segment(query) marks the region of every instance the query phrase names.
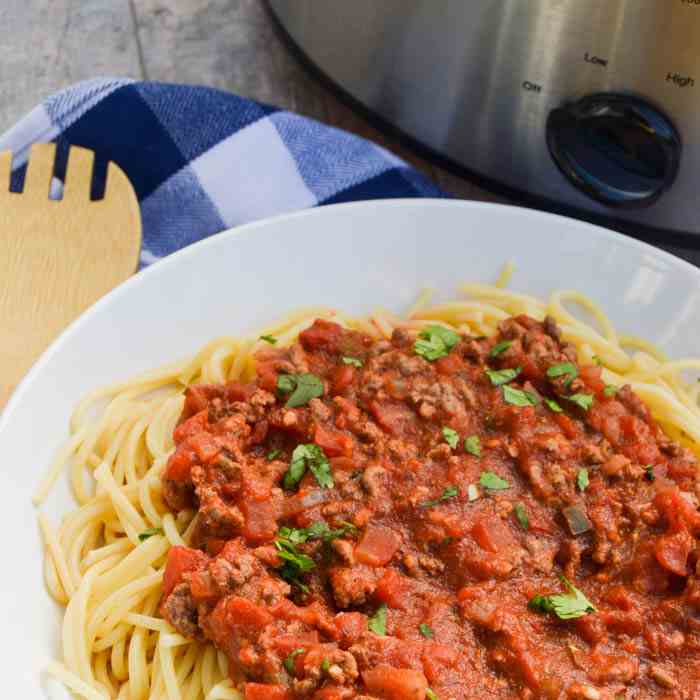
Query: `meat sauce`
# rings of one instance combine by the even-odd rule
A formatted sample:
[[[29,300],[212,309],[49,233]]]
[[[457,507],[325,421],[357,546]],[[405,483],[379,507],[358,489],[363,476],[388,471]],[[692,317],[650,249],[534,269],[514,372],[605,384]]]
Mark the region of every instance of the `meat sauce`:
[[[257,355],[255,383],[190,386],[163,481],[165,498],[171,509],[198,508],[191,546],[171,548],[164,578],[163,614],[184,636],[210,640],[229,657],[231,675],[249,700],[400,700],[492,698],[657,699],[700,698],[700,527],[698,466],[691,453],[666,437],[631,388],[606,388],[598,366],[576,366],[574,349],[562,342],[556,324],[519,316],[504,321],[496,338],[458,338],[434,355],[419,351],[415,336],[397,329],[390,341],[376,340],[319,319],[289,348],[271,348]],[[558,594],[574,598],[573,591],[587,604],[569,617],[531,600]]]

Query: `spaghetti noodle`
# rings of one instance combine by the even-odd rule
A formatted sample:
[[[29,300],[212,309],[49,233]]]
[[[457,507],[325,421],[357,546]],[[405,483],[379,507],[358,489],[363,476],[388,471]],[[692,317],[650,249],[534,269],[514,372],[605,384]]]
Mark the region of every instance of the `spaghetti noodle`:
[[[494,335],[500,321],[520,313],[541,320],[550,315],[558,322],[565,340],[575,345],[580,363],[600,363],[604,382],[614,385],[629,384],[645,402],[664,431],[700,457],[700,385],[684,379],[685,371],[700,369],[700,358],[672,361],[646,341],[619,334],[601,308],[589,298],[575,291],[554,291],[546,301],[505,289],[513,268],[507,266],[495,286],[474,283],[462,285],[463,300],[431,305],[430,293],[424,292],[405,318],[381,309],[368,318],[353,318],[323,307],[302,310],[248,338],[220,338],[206,345],[196,356],[91,393],[78,405],[70,421],[71,434],[36,493],[35,504],[41,504],[66,466],[78,506],[55,531],[44,514],[38,517],[45,544],[45,576],[47,588],[56,602],[66,607],[62,633],[63,662],[52,662],[47,671],[86,700],[117,698],[121,700],[239,700],[242,696],[229,679],[226,657],[209,644],[180,636],[158,613],[165,560],[169,547],[188,544],[195,524],[194,512],[186,509],[173,516],[161,495],[161,476],[173,446],[172,434],[183,407],[183,390],[190,384],[252,379],[255,371],[255,354],[266,345],[259,337],[272,334],[282,346],[290,344],[315,318],[326,318],[374,337],[389,338],[396,327],[418,332],[428,322],[446,325],[465,335]],[[573,306],[583,311],[592,321],[583,321],[569,309]]]

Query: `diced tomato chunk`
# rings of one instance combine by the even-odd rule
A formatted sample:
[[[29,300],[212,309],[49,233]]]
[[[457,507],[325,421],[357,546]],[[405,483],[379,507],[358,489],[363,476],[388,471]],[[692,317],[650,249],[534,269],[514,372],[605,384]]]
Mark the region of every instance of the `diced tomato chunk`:
[[[347,697],[346,689],[332,686],[327,686],[315,692],[311,700],[345,700]]]
[[[214,436],[207,432],[200,432],[187,438],[187,444],[193,449],[201,463],[211,463],[219,453],[221,449]]]
[[[580,378],[584,383],[593,393],[597,395],[602,393],[605,387],[605,383],[601,377],[602,368],[592,365],[584,365],[579,368],[579,374]]]
[[[396,403],[376,401],[371,401],[369,407],[371,412],[375,419],[385,431],[394,436],[398,436],[402,435],[406,427],[412,425],[414,420],[414,416],[408,407],[402,404]]]
[[[187,482],[190,478],[192,466],[197,463],[196,454],[187,441],[186,441],[177,446],[176,450],[169,457],[164,474],[165,479],[182,482]]]
[[[217,625],[220,631],[224,628],[248,627],[249,628],[262,629],[272,622],[273,617],[267,608],[260,606],[245,598],[237,596],[229,596],[220,600],[211,615],[211,625]]]
[[[243,530],[243,535],[248,541],[255,542],[265,542],[273,539],[277,531],[277,521],[278,514],[274,504],[269,499],[265,500],[260,500],[246,499],[241,505],[241,510],[245,518],[245,524]]]
[[[215,599],[219,594],[219,590],[210,574],[206,571],[197,571],[191,574],[190,581],[190,589],[192,597],[196,601],[203,601]]]
[[[202,410],[178,425],[175,429],[173,435],[173,439],[176,445],[180,444],[184,440],[189,437],[205,430],[208,425],[208,410]]]
[[[422,658],[424,672],[429,682],[434,683],[438,680],[444,669],[452,668],[456,663],[459,657],[459,653],[457,648],[434,642],[429,642],[425,644],[425,651]]]
[[[169,550],[163,580],[163,591],[164,597],[168,596],[178,584],[182,582],[184,574],[203,569],[209,559],[204,553],[198,550],[182,546],[174,546]]]
[[[400,545],[400,540],[398,535],[391,530],[385,527],[380,527],[370,524],[366,529],[359,543],[355,549],[355,557],[360,562],[372,566],[384,566],[391,560],[398,549]]]
[[[579,435],[580,430],[576,423],[570,417],[563,413],[557,413],[553,415],[555,420],[564,433],[567,438],[574,439]]]
[[[183,408],[182,418],[186,419],[206,409],[209,401],[216,397],[221,396],[221,387],[214,385],[203,385],[195,385],[188,387],[185,393],[185,402]]]
[[[318,631],[314,630],[310,632],[294,634],[283,634],[275,637],[274,642],[275,648],[282,654],[287,655],[296,649],[303,648],[307,649],[311,646],[317,645],[319,641]]]
[[[509,527],[499,518],[493,517],[483,519],[476,522],[471,531],[471,535],[482,548],[488,551],[495,553],[501,551],[507,547],[514,544],[514,539]]]
[[[331,383],[332,387],[331,392],[334,395],[342,393],[347,388],[351,385],[355,377],[355,368],[351,365],[344,365],[346,364],[335,367],[331,375]]]
[[[376,598],[385,603],[390,607],[403,610],[404,609],[409,586],[408,580],[394,569],[388,569],[379,581],[375,593]]]
[[[358,640],[367,629],[367,616],[358,612],[343,612],[335,615],[334,622],[341,645],[349,646]]]
[[[428,686],[427,680],[422,672],[410,669],[401,669],[386,665],[380,665],[362,672],[362,677],[369,693],[385,700],[424,700]]]
[[[256,373],[259,385],[262,388],[272,392],[276,391],[278,373],[275,362],[271,361],[265,361],[259,360],[256,365]]]
[[[282,685],[263,684],[248,682],[245,685],[245,700],[291,700],[291,695],[287,687]]]
[[[224,395],[227,400],[232,402],[249,400],[256,391],[256,386],[253,384],[245,384],[238,381],[230,381],[224,385]]]
[[[464,365],[463,361],[456,352],[451,352],[446,356],[438,359],[434,364],[435,368],[439,374],[446,375],[456,374]]]
[[[343,328],[338,324],[321,319],[316,319],[312,325],[299,334],[299,340],[303,347],[308,350],[323,349],[330,351],[336,351],[338,347],[338,341],[343,333]]]
[[[686,529],[682,529],[672,534],[667,534],[660,537],[657,541],[655,547],[655,556],[660,565],[669,571],[679,576],[688,576],[688,558],[693,546],[693,539]]]
[[[347,434],[327,429],[320,425],[316,425],[314,436],[314,441],[324,452],[329,457],[337,457],[341,456],[352,457],[353,449],[354,444],[352,438]]]

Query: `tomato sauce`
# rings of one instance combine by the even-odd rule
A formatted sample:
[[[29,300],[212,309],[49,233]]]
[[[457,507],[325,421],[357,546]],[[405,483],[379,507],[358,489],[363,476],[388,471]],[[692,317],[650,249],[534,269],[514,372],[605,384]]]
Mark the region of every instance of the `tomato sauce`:
[[[596,366],[577,366],[575,350],[562,341],[555,323],[520,316],[505,320],[494,338],[459,337],[435,326],[418,335],[397,329],[390,341],[376,340],[318,319],[291,348],[268,348],[256,357],[257,381],[189,387],[175,438],[176,446],[163,475],[164,498],[173,510],[194,506],[199,514],[190,547],[172,547],[167,559],[162,614],[185,636],[210,640],[229,657],[231,675],[249,700],[317,700],[533,698],[607,700],[700,698],[700,485],[695,457],[660,431],[643,402],[627,387],[606,387]]]

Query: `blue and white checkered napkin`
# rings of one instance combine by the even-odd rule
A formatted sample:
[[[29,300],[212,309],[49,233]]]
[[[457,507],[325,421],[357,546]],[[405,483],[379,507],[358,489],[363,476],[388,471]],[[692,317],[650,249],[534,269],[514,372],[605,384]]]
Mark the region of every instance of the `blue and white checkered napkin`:
[[[227,228],[272,215],[325,204],[378,198],[444,196],[442,192],[415,170],[383,148],[361,138],[300,116],[211,88],[114,79],[97,79],[77,84],[47,99],[0,138],[0,150],[14,151],[12,189],[21,189],[30,144],[37,142],[57,141],[57,177],[70,145],[84,146],[96,152],[96,178],[103,188],[106,163],[113,160],[128,174],[141,204],[143,227],[142,267],[182,247]]]

